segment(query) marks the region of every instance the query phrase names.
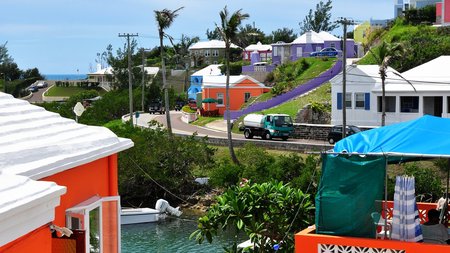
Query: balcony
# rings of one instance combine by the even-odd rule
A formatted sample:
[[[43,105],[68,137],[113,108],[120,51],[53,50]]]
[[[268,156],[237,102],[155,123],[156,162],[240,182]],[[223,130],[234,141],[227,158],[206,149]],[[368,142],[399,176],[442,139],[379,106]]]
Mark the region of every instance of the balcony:
[[[405,242],[393,240],[381,239],[374,239],[325,235],[315,234],[315,227],[311,226],[295,235],[295,252],[298,253],[446,253],[446,252],[450,253],[450,246],[445,245],[418,243]],[[419,215],[422,223],[426,222],[426,214],[428,210],[436,208],[436,203],[417,203],[419,211]],[[387,219],[392,218],[393,202],[388,200],[387,204]]]

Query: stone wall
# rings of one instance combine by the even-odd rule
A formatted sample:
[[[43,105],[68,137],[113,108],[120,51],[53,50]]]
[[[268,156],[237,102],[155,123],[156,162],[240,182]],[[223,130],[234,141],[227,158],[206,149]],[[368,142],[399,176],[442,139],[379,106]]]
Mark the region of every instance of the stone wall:
[[[320,140],[327,141],[327,137],[329,132],[331,129],[332,125],[328,125],[322,124],[324,125],[316,124],[308,124],[294,123],[294,132],[293,136],[294,138],[303,139],[307,139]],[[363,131],[367,130],[372,129],[372,127],[358,127]]]

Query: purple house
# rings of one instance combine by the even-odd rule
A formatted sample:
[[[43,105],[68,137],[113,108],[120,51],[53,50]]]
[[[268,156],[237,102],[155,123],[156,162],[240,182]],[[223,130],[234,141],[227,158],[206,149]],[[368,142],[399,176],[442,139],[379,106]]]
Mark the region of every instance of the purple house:
[[[323,31],[319,33],[313,31],[309,31],[296,39],[291,43],[287,43],[279,42],[275,44],[272,44],[273,51],[272,60],[273,64],[280,64],[284,63],[288,61],[295,61],[303,57],[310,57],[310,53],[313,52],[322,50],[323,48],[330,47],[335,48],[338,50],[342,50],[342,40],[327,32]],[[356,57],[357,53],[355,50],[355,42],[351,39],[347,39],[347,57],[351,58]]]

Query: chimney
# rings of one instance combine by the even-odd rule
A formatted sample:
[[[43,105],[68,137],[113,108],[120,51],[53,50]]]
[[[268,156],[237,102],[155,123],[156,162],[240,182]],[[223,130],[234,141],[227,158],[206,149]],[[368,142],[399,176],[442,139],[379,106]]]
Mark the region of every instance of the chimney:
[[[307,31],[306,34],[306,43],[311,43],[312,41],[312,32],[311,31]]]

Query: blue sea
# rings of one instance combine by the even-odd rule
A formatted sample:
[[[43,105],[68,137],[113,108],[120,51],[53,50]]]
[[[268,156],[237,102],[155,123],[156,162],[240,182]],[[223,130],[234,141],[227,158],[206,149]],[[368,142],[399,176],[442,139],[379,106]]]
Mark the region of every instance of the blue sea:
[[[87,79],[87,74],[45,74],[42,76],[44,76],[46,80],[53,80],[57,81],[66,80],[82,80]]]

